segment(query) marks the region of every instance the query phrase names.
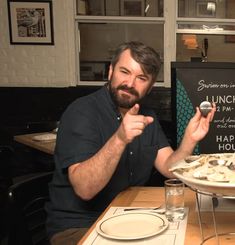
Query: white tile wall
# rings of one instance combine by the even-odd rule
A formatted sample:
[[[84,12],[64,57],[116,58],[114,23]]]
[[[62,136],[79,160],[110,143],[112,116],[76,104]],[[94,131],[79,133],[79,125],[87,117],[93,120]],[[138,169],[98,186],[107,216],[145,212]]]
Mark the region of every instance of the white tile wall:
[[[54,45],[10,45],[8,19],[7,4],[7,0],[0,0],[0,87],[8,87],[12,86],[27,87],[64,87],[76,85],[75,51],[74,22],[74,0],[52,0],[53,6],[54,41]]]

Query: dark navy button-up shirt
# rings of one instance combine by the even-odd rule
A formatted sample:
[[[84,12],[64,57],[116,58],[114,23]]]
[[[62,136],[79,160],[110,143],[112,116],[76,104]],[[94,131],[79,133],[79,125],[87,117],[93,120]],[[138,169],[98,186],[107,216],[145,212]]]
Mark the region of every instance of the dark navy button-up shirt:
[[[50,194],[51,200],[46,206],[48,214],[48,231],[49,235],[74,227],[89,227],[117,194],[130,186],[138,186],[145,185],[149,178],[159,149],[170,145],[169,144],[161,128],[153,110],[140,107],[139,114],[154,117],[154,122],[148,125],[140,136],[136,137],[130,144],[128,144],[112,177],[106,187],[97,194],[92,200],[84,201],[75,194],[69,182],[67,172],[68,167],[75,163],[84,161],[88,159],[96,153],[110,138],[118,128],[121,122],[121,117],[116,108],[109,94],[107,87],[105,86],[94,93],[84,97],[79,98],[68,107],[61,119],[58,132],[55,153],[55,162],[56,166],[55,173],[50,188]]]

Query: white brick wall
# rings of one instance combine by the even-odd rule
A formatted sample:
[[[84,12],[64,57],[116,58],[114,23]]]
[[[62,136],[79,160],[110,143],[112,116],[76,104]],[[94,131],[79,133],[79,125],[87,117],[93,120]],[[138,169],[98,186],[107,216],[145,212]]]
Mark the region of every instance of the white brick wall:
[[[74,17],[74,0],[53,0],[53,14],[54,36],[55,45],[10,45],[7,5],[7,0],[0,0],[0,86],[3,87],[27,87],[67,87],[76,85],[75,48],[75,43],[74,30],[75,26]]]

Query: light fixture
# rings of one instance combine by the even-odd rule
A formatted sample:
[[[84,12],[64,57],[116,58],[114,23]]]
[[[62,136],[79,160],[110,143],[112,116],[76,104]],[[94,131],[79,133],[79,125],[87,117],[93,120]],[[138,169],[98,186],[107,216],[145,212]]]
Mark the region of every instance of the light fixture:
[[[186,45],[187,49],[197,49],[198,47],[198,45],[196,35],[191,35],[186,34],[182,35],[182,40],[184,41],[184,45]]]
[[[216,9],[216,5],[215,2],[208,2],[207,5],[207,10],[213,12],[211,13],[215,13]]]

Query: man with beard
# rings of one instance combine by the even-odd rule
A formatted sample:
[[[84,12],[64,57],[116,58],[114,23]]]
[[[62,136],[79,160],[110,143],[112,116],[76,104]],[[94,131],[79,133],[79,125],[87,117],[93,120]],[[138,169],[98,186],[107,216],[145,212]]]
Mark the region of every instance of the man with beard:
[[[149,93],[156,79],[160,66],[159,56],[153,49],[138,42],[128,42],[120,45],[116,51],[110,65],[108,84],[92,94],[78,99],[70,105],[62,116],[59,127],[55,152],[55,159],[56,167],[52,183],[50,185],[50,192],[51,202],[47,204],[48,218],[48,231],[52,245],[66,244],[76,244],[84,232],[97,218],[117,194],[131,186],[145,185],[149,178],[153,165],[162,174],[167,177],[174,177],[168,170],[171,164],[191,154],[198,141],[204,137],[209,129],[209,124],[213,117],[216,108],[205,118],[200,114],[198,107],[194,116],[187,127],[180,147],[175,152],[170,146],[153,111],[143,107],[139,103],[144,96]]]

